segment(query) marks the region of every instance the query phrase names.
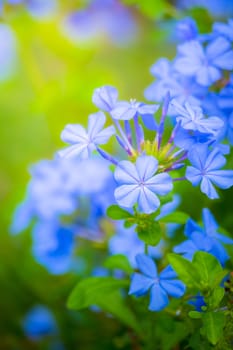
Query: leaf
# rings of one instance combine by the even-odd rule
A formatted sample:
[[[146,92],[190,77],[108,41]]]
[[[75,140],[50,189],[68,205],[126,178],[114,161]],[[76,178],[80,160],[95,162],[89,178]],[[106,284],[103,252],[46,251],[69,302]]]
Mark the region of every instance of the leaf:
[[[80,310],[88,307],[92,305],[96,305],[105,311],[110,313],[117,318],[122,322],[136,331],[140,334],[140,327],[137,322],[135,317],[131,310],[125,304],[123,298],[120,293],[119,289],[124,287],[128,287],[129,283],[127,280],[118,280],[111,277],[90,277],[85,279],[78,283],[71,293],[68,299],[67,306],[71,309]]]
[[[165,216],[158,220],[161,222],[168,223],[170,223],[185,224],[189,218],[189,217],[186,213],[179,211],[177,211],[175,212]]]
[[[119,254],[115,254],[117,255],[113,255],[107,258],[104,263],[104,267],[111,269],[119,269],[129,274],[130,274],[134,271],[125,255]]]
[[[139,224],[136,228],[136,232],[138,233],[138,237],[148,245],[155,246],[160,242],[161,238],[162,235],[160,226],[158,222],[151,220],[145,220],[143,224]]]
[[[171,265],[176,272],[179,278],[189,287],[195,287],[199,288],[200,286],[200,276],[197,268],[188,260],[177,254],[173,253],[172,253],[168,255],[168,259]]]
[[[223,313],[219,312],[207,312],[202,315],[203,325],[203,326],[202,330],[207,338],[210,342],[211,344],[216,345],[222,335],[224,326],[225,324],[225,316]]]
[[[210,296],[208,297],[207,301],[209,308],[214,309],[218,307],[224,296],[225,292],[224,288],[220,287],[215,288],[212,292]]]
[[[108,207],[107,212],[108,217],[109,217],[114,220],[119,220],[126,219],[132,217],[132,215],[127,211],[123,209],[116,205],[110,205],[112,206]]]
[[[188,314],[190,318],[195,319],[201,319],[202,318],[202,314],[200,312],[196,311],[190,311]]]
[[[216,287],[221,281],[225,274],[225,273],[222,272],[224,271],[222,267],[216,258],[212,255],[208,253],[201,251],[197,251],[194,255],[192,262],[195,267],[199,270],[201,290],[205,289],[208,287],[212,289]]]

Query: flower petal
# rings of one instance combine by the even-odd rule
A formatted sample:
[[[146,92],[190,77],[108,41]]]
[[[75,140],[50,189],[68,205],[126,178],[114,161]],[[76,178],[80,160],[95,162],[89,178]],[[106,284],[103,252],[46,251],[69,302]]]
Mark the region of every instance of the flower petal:
[[[152,286],[150,294],[150,299],[149,310],[154,311],[159,311],[163,309],[168,305],[169,301],[168,296],[166,292],[160,285],[160,284],[157,283]]]
[[[160,283],[161,285],[170,296],[177,298],[181,297],[184,294],[185,290],[185,286],[181,281],[177,280],[161,280]]]
[[[147,180],[153,176],[157,170],[158,166],[158,161],[152,156],[141,156],[137,158],[136,163],[136,169],[139,175],[139,179],[142,181],[146,181]]]
[[[158,277],[157,272],[157,268],[152,258],[144,254],[137,254],[136,259],[137,265],[139,269],[142,273],[148,277],[152,278],[156,278]]]
[[[133,205],[137,202],[139,194],[140,194],[140,188],[136,185],[122,185],[115,190],[114,195],[116,200],[119,205],[128,208],[132,208]]]
[[[129,291],[129,295],[141,296],[147,293],[147,292],[151,287],[154,283],[153,279],[146,277],[143,275],[138,273],[134,273],[132,277],[132,278]]]

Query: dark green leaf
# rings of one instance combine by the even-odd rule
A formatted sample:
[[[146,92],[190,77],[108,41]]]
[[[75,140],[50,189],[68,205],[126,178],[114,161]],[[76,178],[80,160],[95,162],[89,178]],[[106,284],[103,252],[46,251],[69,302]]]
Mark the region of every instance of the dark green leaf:
[[[134,271],[130,264],[128,260],[125,255],[120,254],[116,254],[118,255],[113,255],[107,258],[104,263],[104,267],[111,269],[119,269],[129,274],[130,274]]]
[[[132,215],[130,213],[116,205],[111,205],[113,206],[108,207],[107,212],[108,217],[109,217],[114,220],[119,220],[126,219],[132,217]]]

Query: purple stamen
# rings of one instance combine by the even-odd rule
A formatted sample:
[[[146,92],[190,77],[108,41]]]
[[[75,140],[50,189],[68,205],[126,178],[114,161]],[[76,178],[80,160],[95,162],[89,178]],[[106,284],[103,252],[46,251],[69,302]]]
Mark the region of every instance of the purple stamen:
[[[123,140],[117,135],[116,134],[116,138],[119,144],[129,156],[132,156],[132,154],[128,148],[125,144]]]
[[[105,159],[109,161],[115,165],[118,165],[118,161],[115,159],[109,154],[98,147],[97,146],[97,150],[101,156]]]
[[[158,132],[156,136],[156,139],[158,143],[158,150],[159,150],[161,145],[162,139],[163,134],[164,130],[165,117],[166,117],[170,100],[170,93],[168,92],[165,97],[162,109],[162,113],[160,123],[158,128]]]
[[[131,145],[132,145],[132,132],[130,124],[131,123],[127,120],[125,120],[124,123],[126,135],[128,140]]]

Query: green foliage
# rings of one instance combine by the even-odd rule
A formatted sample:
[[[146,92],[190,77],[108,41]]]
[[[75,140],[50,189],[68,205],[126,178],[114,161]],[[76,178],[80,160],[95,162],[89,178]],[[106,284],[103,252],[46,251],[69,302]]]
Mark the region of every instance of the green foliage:
[[[121,288],[128,287],[129,283],[127,280],[118,280],[111,277],[91,277],[84,279],[80,282],[77,285],[73,290],[70,295],[67,304],[68,308],[77,310],[81,310],[89,307],[95,305],[99,307],[104,311],[110,313],[117,318],[122,322],[129,327],[133,329],[138,333],[140,333],[140,328],[133,313],[126,305],[120,291]]]
[[[159,223],[153,220],[148,219],[141,222],[140,221],[136,228],[136,232],[138,233],[138,237],[144,242],[148,245],[155,246],[160,242],[162,233],[161,234],[161,229]]]
[[[131,274],[133,271],[133,269],[130,264],[126,256],[121,254],[115,254],[117,255],[113,255],[107,258],[104,263],[103,266],[109,269],[119,269],[125,272],[126,273]]]
[[[170,14],[174,13],[175,11],[174,7],[166,1],[164,0],[142,0],[144,1],[138,0],[123,0],[123,2],[127,5],[134,5],[144,14],[154,19],[158,18],[164,15],[169,13]]]
[[[196,288],[198,289],[200,285],[200,277],[198,269],[188,260],[177,254],[173,253],[172,253],[168,255],[168,258],[169,262],[173,268],[176,272],[178,276],[187,286],[188,287],[192,288]]]
[[[185,224],[189,218],[189,215],[183,212],[180,211],[176,211],[172,213],[167,215],[159,220],[161,222],[166,223],[170,223]]]
[[[205,335],[211,344],[216,345],[222,335],[224,326],[225,324],[225,315],[221,312],[207,312],[202,314],[203,327],[201,330],[202,334]]]
[[[127,219],[131,217],[133,217],[129,212],[123,209],[116,205],[110,205],[112,206],[108,207],[107,212],[108,217],[114,220],[118,220]]]
[[[188,260],[177,254],[169,254],[168,258],[170,263],[174,269],[177,273],[179,277],[188,287],[193,288],[198,288],[202,292],[204,296],[208,296],[213,289],[217,287],[227,273],[227,271],[223,269],[217,259],[212,255],[208,253],[201,251],[197,251],[194,255],[192,262]]]

